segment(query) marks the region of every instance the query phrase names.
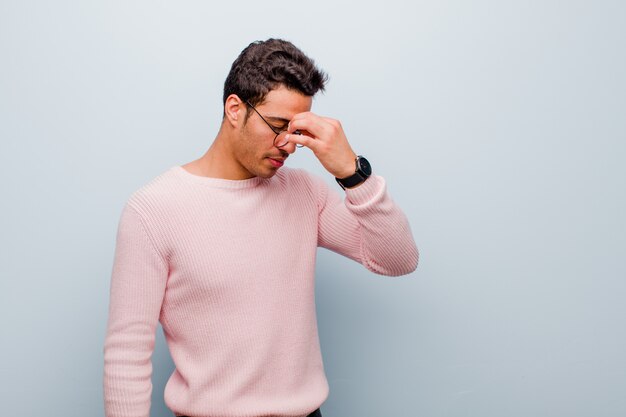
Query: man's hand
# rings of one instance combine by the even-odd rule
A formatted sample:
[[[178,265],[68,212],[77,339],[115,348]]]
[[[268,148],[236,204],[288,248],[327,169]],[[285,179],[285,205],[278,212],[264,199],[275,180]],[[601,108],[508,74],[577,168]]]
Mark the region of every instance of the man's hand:
[[[303,145],[311,149],[320,162],[328,172],[338,178],[345,178],[351,176],[355,171],[355,160],[357,156],[351,147],[344,132],[340,122],[337,120],[317,115],[311,112],[303,112],[295,115],[289,124],[288,129],[289,134],[286,139],[290,142]],[[298,129],[303,134],[290,134]]]

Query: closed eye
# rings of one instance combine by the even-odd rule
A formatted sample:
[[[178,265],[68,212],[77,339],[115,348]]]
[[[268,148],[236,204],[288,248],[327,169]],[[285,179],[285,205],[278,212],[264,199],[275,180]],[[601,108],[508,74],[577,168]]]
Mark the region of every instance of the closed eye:
[[[288,126],[288,124],[285,124],[278,126],[272,124],[272,127],[277,131],[282,131],[287,130]]]

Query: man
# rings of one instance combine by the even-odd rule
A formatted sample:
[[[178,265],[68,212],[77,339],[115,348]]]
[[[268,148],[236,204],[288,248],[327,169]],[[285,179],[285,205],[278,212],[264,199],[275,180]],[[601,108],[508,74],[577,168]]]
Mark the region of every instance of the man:
[[[119,224],[111,284],[109,317],[104,348],[104,393],[106,417],[149,417],[151,390],[152,357],[157,323],[161,322],[175,368],[165,388],[165,403],[178,416],[202,417],[321,416],[319,408],[329,394],[319,346],[314,297],[314,270],[317,246],[325,247],[356,261],[375,273],[394,277],[415,271],[419,256],[406,217],[388,195],[384,179],[372,173],[368,162],[353,151],[338,121],[311,113],[312,96],[324,88],[326,77],[307,56],[289,42],[273,39],[250,44],[236,59],[225,82],[223,122],[213,143],[203,157],[182,166],[172,167],[135,192],[124,207]],[[282,167],[289,155],[302,146],[308,147],[331,175],[338,179],[338,190],[346,196],[344,200],[322,180],[302,170]]]

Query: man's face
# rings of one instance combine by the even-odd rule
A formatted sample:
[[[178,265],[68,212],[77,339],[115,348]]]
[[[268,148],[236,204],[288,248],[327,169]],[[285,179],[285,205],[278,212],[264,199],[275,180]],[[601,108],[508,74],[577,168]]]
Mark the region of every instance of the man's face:
[[[273,141],[276,135],[261,117],[251,108],[247,108],[248,118],[245,124],[240,128],[235,149],[235,157],[240,165],[252,176],[257,176],[265,178],[269,178],[274,175],[288,156],[296,150],[295,144],[290,143],[280,148],[275,147]],[[257,110],[270,125],[277,131],[284,130],[294,115],[311,110],[312,98],[282,86],[269,92],[263,103],[255,106]]]

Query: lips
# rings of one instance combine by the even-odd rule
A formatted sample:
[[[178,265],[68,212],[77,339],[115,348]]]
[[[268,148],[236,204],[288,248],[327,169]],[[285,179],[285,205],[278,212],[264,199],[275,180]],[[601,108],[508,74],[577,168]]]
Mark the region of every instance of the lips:
[[[283,166],[284,162],[285,159],[281,158],[272,158],[270,157],[268,158],[270,162],[274,167],[278,168],[282,166]]]

